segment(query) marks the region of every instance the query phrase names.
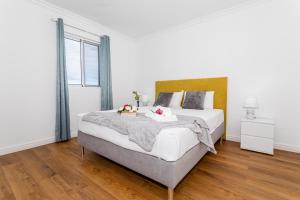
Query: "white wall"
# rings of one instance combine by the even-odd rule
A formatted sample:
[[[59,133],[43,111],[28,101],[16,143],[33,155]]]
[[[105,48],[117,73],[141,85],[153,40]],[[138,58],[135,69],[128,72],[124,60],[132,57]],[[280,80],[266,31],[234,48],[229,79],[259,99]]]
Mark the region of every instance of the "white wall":
[[[112,73],[113,85],[114,106],[117,106],[126,102],[131,101],[131,91],[135,89],[136,79],[136,43],[131,39],[96,23],[81,17],[70,12],[53,6],[42,1],[26,0],[0,0],[0,83],[1,87],[0,96],[0,155],[6,153],[46,143],[53,142],[54,138],[55,120],[55,94],[56,72],[56,30],[55,23],[50,21],[50,19],[60,17],[64,18],[65,22],[95,33],[109,35],[111,39]],[[100,93],[100,88],[92,88],[70,87],[70,96],[71,126],[73,133],[76,129],[76,113],[85,112],[99,109]],[[124,79],[124,75],[130,71],[131,78]],[[69,31],[76,31],[65,28]]]
[[[240,120],[244,113],[242,106],[246,96],[256,96],[260,102],[259,115],[272,116],[276,122],[276,130],[275,137],[276,147],[289,150],[300,151],[300,128],[299,124],[300,116],[300,35],[300,2],[296,0],[278,0],[266,1],[262,0],[257,3],[249,4],[213,15],[201,21],[196,21],[143,38],[139,42],[139,64],[140,68],[138,81],[140,90],[148,92],[153,89],[155,80],[226,76],[229,76],[228,99],[228,126],[227,130],[229,139],[239,140],[240,134]]]
[[[240,119],[244,114],[242,107],[244,100],[247,96],[257,96],[260,104],[259,115],[274,116],[276,123],[276,147],[300,151],[300,131],[297,124],[300,117],[300,106],[298,102],[300,97],[299,85],[300,45],[300,30],[299,26],[300,14],[300,2],[296,0],[262,0],[254,5],[249,5],[213,15],[201,21],[195,21],[160,33],[154,34],[137,41],[137,42],[119,33],[67,11],[38,0],[1,0],[0,5],[0,116],[0,155],[6,153],[50,142],[54,140],[55,112],[56,48],[56,34],[55,25],[49,18],[63,17],[65,22],[99,34],[108,34],[111,38],[112,70],[114,101],[114,107],[132,101],[131,92],[137,85],[141,92],[154,94],[154,80],[225,76],[229,76],[228,117],[228,130],[229,138],[239,140]],[[74,86],[70,88],[71,125],[73,133],[76,129],[76,114],[99,109],[100,93],[100,88],[83,88]],[[76,31],[67,28],[69,32]]]

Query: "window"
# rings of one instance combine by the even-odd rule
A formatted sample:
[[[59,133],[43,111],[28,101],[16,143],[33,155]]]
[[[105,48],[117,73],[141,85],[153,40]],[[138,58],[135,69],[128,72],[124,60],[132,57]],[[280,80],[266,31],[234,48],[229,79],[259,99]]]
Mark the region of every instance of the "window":
[[[65,38],[66,60],[66,64],[68,79],[68,84],[75,85],[81,85],[86,87],[91,86],[99,86],[99,44],[79,39],[78,40],[69,38]]]
[[[66,64],[68,79],[68,83],[71,84],[81,84],[81,52],[80,41],[77,41],[69,39],[65,39],[66,59]]]
[[[98,52],[99,50],[98,45],[91,44],[87,43],[83,43],[84,55],[84,64],[85,68],[84,73],[84,79],[85,85],[99,85],[99,64],[98,59],[99,57]]]

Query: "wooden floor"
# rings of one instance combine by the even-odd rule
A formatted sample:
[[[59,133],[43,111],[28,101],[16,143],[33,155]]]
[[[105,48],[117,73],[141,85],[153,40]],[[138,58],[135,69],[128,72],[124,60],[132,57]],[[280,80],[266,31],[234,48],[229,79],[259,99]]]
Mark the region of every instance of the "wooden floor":
[[[75,139],[66,143],[52,144],[0,157],[0,200],[18,199],[28,200],[42,199],[65,200],[69,199],[126,200],[130,199],[153,200],[167,200],[167,189],[161,185],[147,179],[92,152],[87,152],[85,160],[81,162],[80,148]],[[175,189],[175,199],[196,200],[222,199],[226,200],[237,199],[269,200],[290,199],[300,200],[300,154],[276,151],[274,157],[252,152],[240,150],[238,143],[226,141],[224,145],[217,144],[218,155],[214,155],[209,152]]]

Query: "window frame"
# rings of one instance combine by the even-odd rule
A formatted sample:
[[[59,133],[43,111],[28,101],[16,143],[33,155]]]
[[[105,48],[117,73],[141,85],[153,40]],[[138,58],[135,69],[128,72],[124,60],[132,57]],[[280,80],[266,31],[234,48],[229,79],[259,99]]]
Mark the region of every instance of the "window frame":
[[[65,36],[64,39],[67,40],[65,39],[71,40],[77,42],[79,42],[80,46],[80,81],[81,83],[75,84],[77,83],[69,83],[69,79],[67,76],[68,85],[72,85],[76,86],[81,85],[82,87],[82,60],[81,51],[82,51],[81,48],[81,40],[77,38],[68,36]],[[66,67],[67,69],[67,64]]]
[[[82,57],[83,55],[82,62],[82,67],[83,65],[82,72],[82,85],[83,83],[85,87],[100,87],[100,63],[99,54],[100,48],[100,44],[97,44],[97,43],[85,40],[82,40],[82,44],[81,42],[82,48]],[[98,52],[98,58],[97,56],[98,64],[97,72],[98,76],[98,85],[90,85],[86,84],[85,69],[85,51],[84,44],[88,44],[90,45],[97,46]]]
[[[85,84],[85,58],[84,53],[85,55],[84,49],[84,45],[85,43],[90,45],[97,46],[98,50],[98,54],[99,54],[100,48],[100,42],[98,42],[86,39],[87,38],[73,36],[69,34],[64,36],[64,39],[72,40],[80,43],[80,62],[81,80],[81,84],[73,84],[68,82],[68,85],[81,85],[81,87],[100,87],[100,61],[99,56],[97,57],[98,61],[98,70],[97,68],[98,76],[98,84],[96,85],[91,85]]]

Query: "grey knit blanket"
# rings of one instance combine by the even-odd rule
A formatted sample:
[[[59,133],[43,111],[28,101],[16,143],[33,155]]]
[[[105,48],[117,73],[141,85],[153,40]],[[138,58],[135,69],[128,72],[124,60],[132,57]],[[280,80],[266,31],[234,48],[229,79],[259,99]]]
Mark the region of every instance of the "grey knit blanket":
[[[188,128],[192,131],[198,135],[198,140],[207,146],[209,151],[216,153],[213,141],[209,133],[209,129],[205,121],[198,117],[185,116],[181,115],[177,115],[178,121],[170,122],[158,122],[152,119],[145,116],[146,114],[138,113],[136,117],[126,116],[121,116],[120,114],[112,112],[102,112],[92,112],[87,114],[83,116],[82,121],[84,121],[96,124],[110,128],[120,133],[128,136],[130,141],[134,142],[140,146],[144,150],[149,152],[151,151],[156,140],[156,137],[162,129],[171,128]]]

